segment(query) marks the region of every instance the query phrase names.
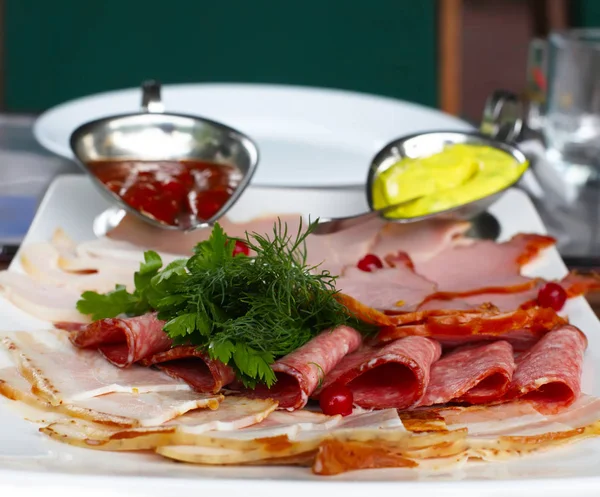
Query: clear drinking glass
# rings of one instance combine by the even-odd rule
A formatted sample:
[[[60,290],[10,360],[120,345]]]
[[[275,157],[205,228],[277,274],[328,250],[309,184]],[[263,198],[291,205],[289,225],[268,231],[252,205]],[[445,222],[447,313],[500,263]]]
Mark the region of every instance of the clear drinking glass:
[[[542,53],[542,70],[538,75],[538,82],[545,92],[545,97],[541,105],[537,123],[545,138],[548,149],[548,159],[569,170],[570,181],[586,181],[590,175],[597,176],[600,172],[600,29],[580,29],[551,34],[544,46],[538,39],[533,46]]]

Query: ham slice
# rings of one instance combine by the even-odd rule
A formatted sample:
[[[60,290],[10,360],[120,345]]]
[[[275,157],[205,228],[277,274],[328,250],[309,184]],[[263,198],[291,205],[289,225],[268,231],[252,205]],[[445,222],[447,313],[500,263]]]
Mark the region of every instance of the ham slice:
[[[142,360],[140,364],[146,366],[153,365],[170,376],[185,381],[193,389],[200,392],[211,392],[216,393],[234,380],[235,376],[233,369],[220,361],[212,359],[205,352],[199,351],[195,346],[179,346],[166,351],[155,354]]]
[[[192,232],[172,231],[168,232],[144,222],[131,215],[126,215],[120,223],[111,231],[107,235],[111,240],[121,242],[123,248],[134,246],[147,250],[151,249],[161,253],[176,254],[190,256],[193,252],[193,248],[199,243],[208,239],[213,231],[209,228],[196,230]],[[249,222],[237,223],[225,218],[220,218],[219,223],[227,235],[233,237],[245,238],[246,232],[272,236],[274,226],[279,217],[282,223],[287,223],[289,234],[296,234],[301,217],[295,214],[272,216],[255,219]]]
[[[347,326],[341,326],[331,330],[326,330],[295,351],[276,361],[272,366],[278,380],[270,389],[265,386],[259,385],[253,390],[243,390],[244,395],[254,398],[271,398],[279,402],[279,408],[291,410],[300,409],[305,406],[309,398],[321,383],[346,355],[356,350],[362,344],[362,338],[359,332]]]
[[[84,327],[71,335],[71,340],[74,345],[81,348],[97,348],[108,361],[121,368],[130,366],[134,363],[171,348],[171,340],[163,330],[165,322],[157,319],[155,312],[140,316],[131,318],[113,318],[98,320]]]
[[[474,295],[447,299],[431,296],[417,308],[421,311],[432,310],[470,310],[475,309],[487,303],[491,303],[498,309],[504,312],[512,311],[521,308],[528,308],[536,305],[539,290],[547,281],[539,280],[533,287],[524,291],[511,293],[482,293]],[[600,278],[594,274],[580,274],[572,272],[558,282],[565,290],[569,298],[574,298],[600,289]]]
[[[505,340],[511,343],[516,350],[525,350],[538,340],[542,336],[558,325],[566,324],[565,319],[557,315],[552,308],[533,307],[528,309],[521,309],[506,313],[500,313],[496,310],[466,311],[454,311],[448,314],[443,311],[424,313],[415,312],[411,324],[383,327],[376,338],[381,342],[387,342],[408,336],[420,336],[432,338],[449,347],[476,341],[489,340]],[[399,319],[406,319],[406,315],[394,316]],[[416,318],[423,318],[420,322]]]
[[[112,393],[138,393],[185,390],[191,390],[187,384],[172,378],[159,371],[134,365],[127,369],[117,368],[110,364],[95,350],[80,350],[73,347],[63,333],[52,330],[37,333],[17,332],[7,334],[1,343],[10,354],[21,375],[32,385],[32,393],[54,406],[64,404],[72,404],[80,400]]]
[[[512,380],[509,396],[516,397],[521,397],[535,403],[538,410],[545,413],[553,413],[573,403],[580,396],[584,352],[587,346],[587,340],[584,334],[574,326],[568,325],[561,325],[548,333],[528,351],[518,358],[516,370]]]
[[[431,259],[455,244],[458,238],[464,241],[462,236],[470,227],[470,223],[440,220],[434,220],[427,222],[408,224],[388,223],[381,229],[377,241],[372,249],[373,253],[379,256],[382,260],[391,255],[401,252],[407,253],[415,263],[420,263]]]
[[[392,408],[405,409],[418,403],[429,385],[431,365],[440,357],[441,348],[438,342],[421,337],[408,337],[403,339],[394,341],[380,348],[365,347],[358,351],[349,355],[326,377],[323,388],[335,383],[343,384],[352,390],[355,404],[363,408],[374,409]]]
[[[415,261],[416,271],[429,280],[437,283],[440,297],[449,298],[494,292],[503,293],[520,292],[536,286],[536,280],[521,275],[521,267],[535,258],[546,248],[554,244],[554,239],[547,236],[532,234],[519,234],[503,244],[487,240],[479,240],[469,245],[448,248],[430,260],[422,262]],[[439,297],[434,294],[430,298]]]
[[[419,406],[427,406],[435,404],[443,404],[451,401],[475,404],[486,403],[499,399],[508,390],[515,366],[512,346],[507,341],[499,341],[480,346],[468,346],[449,353],[433,364],[430,374],[430,381],[424,397],[420,401]]]
[[[430,281],[415,273],[409,264],[404,263],[392,268],[384,268],[371,272],[366,272],[354,267],[346,269],[343,275],[336,280],[336,289],[372,308],[383,311],[410,311],[415,310],[425,297],[435,291],[436,285]]]

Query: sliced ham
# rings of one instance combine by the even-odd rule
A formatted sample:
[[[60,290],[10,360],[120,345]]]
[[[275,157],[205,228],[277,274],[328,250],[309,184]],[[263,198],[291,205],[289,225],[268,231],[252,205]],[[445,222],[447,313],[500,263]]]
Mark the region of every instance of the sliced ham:
[[[126,215],[120,223],[111,231],[107,235],[111,240],[121,242],[124,248],[135,246],[146,250],[151,249],[161,253],[176,254],[190,256],[193,252],[193,248],[199,243],[208,239],[213,231],[209,228],[196,230],[192,232],[174,231],[166,231],[144,222],[131,215]],[[298,230],[301,215],[289,214],[290,215],[272,216],[258,218],[248,222],[237,223],[225,218],[220,219],[219,223],[227,235],[233,237],[245,238],[245,233],[255,233],[272,237],[274,226],[278,219],[287,224],[289,234],[295,234]]]
[[[220,361],[212,359],[204,352],[193,346],[180,346],[153,355],[142,360],[140,364],[146,366],[153,365],[170,376],[184,381],[193,389],[200,392],[211,392],[216,393],[234,380],[235,376],[233,369]]]
[[[6,335],[0,343],[10,354],[19,372],[32,386],[32,392],[45,401],[53,405],[71,404],[81,400],[112,393],[141,393],[166,391],[191,390],[187,384],[172,378],[159,371],[135,365],[126,369],[117,368],[110,364],[95,350],[83,350],[73,347],[64,333],[50,330],[42,333],[14,332]]]
[[[380,348],[365,347],[348,356],[326,377],[323,388],[335,383],[343,384],[352,390],[355,404],[363,408],[374,409],[392,408],[405,409],[418,403],[429,385],[431,365],[441,356],[441,346],[435,341],[420,337],[407,337],[388,344]]]
[[[356,350],[362,344],[362,338],[359,332],[347,326],[341,326],[331,330],[326,330],[295,351],[276,361],[272,366],[277,378],[276,382],[270,389],[261,385],[252,390],[243,390],[244,395],[254,398],[271,398],[279,402],[279,407],[288,410],[300,409],[305,406],[309,398],[327,376],[340,362],[346,355]]]
[[[399,264],[395,267],[378,269],[372,272],[366,272],[354,267],[346,269],[343,275],[336,280],[336,288],[345,294],[372,308],[383,311],[410,311],[415,310],[425,297],[435,291],[436,285],[430,281],[415,273],[408,264]]]
[[[543,337],[528,351],[519,357],[517,361],[517,367],[512,380],[509,396],[520,397],[535,403],[538,410],[547,413],[552,413],[570,405],[579,397],[581,390],[581,377],[583,365],[584,352],[587,346],[587,340],[584,334],[574,326],[568,325],[560,325]]]
[[[480,346],[468,346],[449,353],[433,364],[430,374],[430,380],[426,393],[418,405],[425,406],[450,402],[463,402],[471,404],[482,404],[497,400],[504,395],[510,384],[515,366],[512,347],[507,341],[499,341]]]
[[[373,253],[379,256],[382,260],[391,255],[401,252],[407,253],[414,262],[418,263],[432,259],[440,253],[454,245],[456,240],[462,236],[470,227],[470,223],[459,221],[431,220],[433,221],[410,224],[387,223],[381,230],[377,241],[372,249]]]
[[[449,347],[472,342],[486,340],[505,340],[511,343],[516,350],[525,350],[556,326],[566,324],[565,319],[557,315],[553,309],[537,307],[526,309],[520,309],[512,312],[500,313],[496,310],[470,311],[461,312],[457,311],[445,314],[442,310],[437,313],[423,313],[423,321],[399,326],[390,326],[382,328],[377,337],[379,342],[387,342],[408,336],[419,336],[432,338]],[[421,313],[414,313],[417,317]],[[398,318],[404,318],[401,314]]]
[[[430,296],[417,309],[421,311],[434,310],[470,310],[475,309],[487,303],[491,303],[501,311],[506,312],[522,308],[528,308],[536,305],[539,290],[547,282],[539,279],[532,288],[519,292],[481,293],[474,295],[443,299],[442,295]],[[569,298],[574,298],[600,289],[600,276],[593,274],[580,274],[572,272],[558,282],[565,290]]]
[[[469,245],[448,248],[430,260],[422,262],[415,261],[416,271],[429,280],[438,283],[438,292],[445,298],[472,295],[479,293],[502,292],[507,293],[523,291],[536,286],[536,280],[521,275],[521,267],[538,256],[542,250],[554,244],[554,239],[547,236],[532,234],[519,234],[503,244],[487,240],[478,240]],[[435,294],[429,298],[436,298]]]
[[[130,366],[136,362],[171,348],[171,340],[163,330],[165,322],[157,319],[155,312],[140,316],[129,318],[113,318],[98,320],[88,325],[71,335],[71,340],[74,345],[81,348],[96,348],[109,362],[121,368]]]

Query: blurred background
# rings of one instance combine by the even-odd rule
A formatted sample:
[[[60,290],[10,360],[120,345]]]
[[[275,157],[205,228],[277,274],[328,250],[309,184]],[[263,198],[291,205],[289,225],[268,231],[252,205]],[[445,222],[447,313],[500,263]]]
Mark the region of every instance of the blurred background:
[[[528,41],[564,27],[600,25],[600,1],[594,0],[375,0],[355,3],[342,0],[285,2],[234,0],[218,2],[191,0],[105,0],[101,2],[25,0],[0,0],[0,110],[12,113],[37,113],[66,100],[102,91],[135,86],[151,76],[164,83],[199,82],[259,82],[332,87],[384,95],[420,103],[479,122],[485,98],[497,87],[521,93],[526,89]]]
[[[392,97],[438,109],[479,125],[486,98],[496,89],[510,90],[526,100],[535,100],[540,85],[529,42],[569,28],[600,26],[600,0],[374,0],[354,3],[343,0],[288,2],[234,0],[215,2],[192,0],[104,0],[96,3],[77,0],[0,0],[0,166],[0,243],[17,244],[26,231],[41,196],[54,176],[66,172],[79,172],[74,163],[44,150],[35,140],[31,131],[36,116],[53,106],[77,97],[123,88],[138,87],[143,80],[154,77],[163,83],[244,82],[288,84],[345,89]],[[580,267],[600,267],[600,194],[599,178],[574,186],[578,193],[555,191],[555,186],[569,183],[561,178],[545,186],[550,170],[536,166],[525,189],[530,193],[563,254],[584,258],[573,263]],[[592,85],[597,76],[587,73]],[[542,144],[537,157],[546,153]],[[590,68],[600,67],[600,58]]]

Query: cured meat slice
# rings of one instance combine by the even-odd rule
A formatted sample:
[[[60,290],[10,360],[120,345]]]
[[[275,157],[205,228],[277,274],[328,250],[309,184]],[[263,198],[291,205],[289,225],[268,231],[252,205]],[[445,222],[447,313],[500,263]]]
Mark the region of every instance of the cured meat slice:
[[[17,400],[44,412],[44,420],[54,417],[61,423],[66,419],[70,422],[69,416],[105,425],[119,427],[151,426],[163,423],[192,410],[204,408],[216,409],[222,397],[215,395],[200,395],[189,390],[185,390],[165,392],[153,392],[137,394],[121,393],[112,393],[87,399],[82,399],[71,404],[62,404],[55,406],[34,395],[31,391],[32,385],[13,368],[0,369],[0,394],[12,400]]]
[[[14,332],[6,336],[1,343],[10,353],[20,373],[32,386],[32,393],[55,406],[116,392],[127,393],[138,393],[183,390],[191,390],[186,383],[174,379],[161,372],[135,365],[127,369],[117,368],[110,364],[94,350],[79,350],[73,347],[63,333],[51,330],[41,333]]]
[[[407,337],[388,344],[380,348],[366,347],[348,356],[326,377],[323,388],[336,382],[345,385],[352,390],[355,404],[363,408],[376,409],[390,408],[405,409],[418,403],[429,385],[431,365],[441,356],[441,348],[438,342],[421,337]]]
[[[172,342],[163,329],[165,323],[157,318],[155,312],[140,316],[129,318],[113,318],[98,320],[71,335],[71,340],[74,345],[81,348],[97,348],[102,355],[111,363],[121,368],[130,366],[134,363],[158,353],[170,349]]]
[[[470,223],[440,220],[433,220],[428,222],[409,224],[387,223],[381,230],[377,240],[371,252],[383,259],[400,251],[408,254],[414,263],[426,261],[433,258],[437,255],[455,244],[456,240],[462,236],[470,227]]]
[[[0,293],[13,304],[25,312],[39,319],[46,321],[65,321],[85,323],[89,323],[90,319],[76,310],[76,304],[81,296],[80,292],[64,287],[58,287],[54,285],[43,284],[35,281],[26,275],[10,271],[0,271]]]
[[[582,332],[574,326],[568,325],[562,325],[551,331],[543,337],[528,351],[518,358],[517,367],[512,380],[509,396],[521,397],[535,403],[537,409],[544,413],[553,413],[573,403],[579,397],[581,390],[581,378],[584,352],[587,346],[587,340]]]
[[[244,395],[254,398],[271,398],[279,402],[279,408],[291,410],[299,409],[305,406],[309,398],[323,380],[346,355],[356,350],[362,344],[362,338],[359,332],[347,326],[341,326],[331,330],[326,330],[295,351],[276,361],[272,366],[278,381],[270,388],[260,385],[253,390],[247,389],[243,391]]]
[[[511,293],[480,293],[475,295],[446,299],[441,299],[443,295],[431,296],[417,308],[421,311],[430,310],[443,310],[456,309],[469,310],[477,308],[487,303],[491,303],[501,311],[506,312],[521,308],[525,309],[536,305],[539,290],[547,281],[539,280],[533,287],[524,291]],[[586,275],[574,273],[570,273],[558,283],[565,289],[569,298],[573,298],[600,289],[600,277],[593,274]]]
[[[173,231],[167,232],[142,221],[131,215],[126,215],[120,223],[106,235],[112,240],[121,242],[122,247],[126,249],[132,245],[145,249],[151,249],[161,253],[179,254],[188,256],[192,254],[197,243],[207,240],[213,231],[209,228],[196,230],[192,232]],[[219,223],[227,235],[233,237],[245,238],[246,233],[257,233],[261,235],[272,235],[274,226],[280,218],[282,224],[287,224],[289,233],[296,233],[298,228],[301,217],[299,214],[287,214],[278,216],[259,218],[247,222],[237,223],[225,218],[220,218]]]
[[[468,311],[437,315],[425,315],[421,323],[382,328],[377,337],[380,342],[387,342],[408,336],[420,336],[432,338],[440,342],[445,346],[454,346],[471,342],[486,340],[505,340],[511,343],[515,350],[523,350],[529,347],[545,334],[556,326],[566,324],[566,320],[556,314],[555,310],[548,308],[535,307],[528,309],[521,309],[507,313],[499,313],[495,311]]]
[[[430,380],[426,392],[418,405],[425,406],[437,404],[443,404],[451,401],[468,403],[472,404],[487,403],[498,399],[508,390],[515,366],[512,347],[507,341],[498,341],[480,346],[468,346],[449,353],[433,364],[430,374]]]
[[[325,417],[337,423],[328,425],[320,421],[318,414],[308,417],[317,418],[313,424],[301,420],[302,427],[295,422],[298,412],[289,413],[274,413],[261,423],[242,430],[226,432],[209,433],[189,439],[187,444],[159,447],[157,452],[165,457],[188,462],[206,464],[240,464],[244,463],[265,464],[290,464],[290,458],[303,454],[311,456],[307,462],[311,462],[320,443],[335,434],[342,438],[355,435],[361,440],[369,440],[383,431],[395,440],[408,438],[409,434],[404,429],[395,408],[381,411],[356,413],[341,419],[337,417]],[[277,421],[270,417],[279,414]],[[446,441],[441,437],[437,437],[440,442]],[[303,414],[301,419],[307,417]]]
[[[201,392],[211,392],[216,393],[235,379],[235,374],[232,368],[217,360],[211,359],[209,355],[193,346],[179,346],[166,351],[160,352],[140,361],[140,365],[149,366],[153,365],[170,376],[183,380],[195,390]]]
[[[569,298],[573,298],[582,295],[584,295],[592,291],[600,290],[600,276],[596,274],[580,274],[576,272],[570,272],[560,283],[566,291]]]
[[[336,300],[345,306],[349,314],[366,323],[381,326],[392,326],[396,324],[393,318],[387,315],[382,312],[363,304],[352,297],[341,293],[336,293],[335,296]]]
[[[384,268],[371,272],[366,272],[356,268],[347,268],[343,275],[336,280],[336,288],[343,293],[352,297],[368,307],[383,311],[412,311],[430,294],[435,291],[436,285],[416,273],[406,264],[399,264],[394,268]]]
[[[117,265],[110,267],[101,268],[97,266],[92,270],[75,272],[62,270],[59,265],[60,259],[60,251],[50,243],[40,243],[28,244],[23,247],[20,254],[20,262],[26,273],[34,279],[42,283],[69,288],[80,292],[89,290],[103,293],[114,289],[116,284],[125,285],[130,291],[134,288],[133,281],[133,272]]]
[[[521,267],[538,256],[542,250],[554,244],[554,239],[548,236],[532,234],[519,234],[503,244],[487,240],[479,240],[469,245],[452,247],[445,250],[432,259],[422,262],[415,261],[416,271],[429,280],[438,283],[438,292],[447,298],[494,292],[507,293],[524,291],[536,285],[536,280],[521,275]]]

